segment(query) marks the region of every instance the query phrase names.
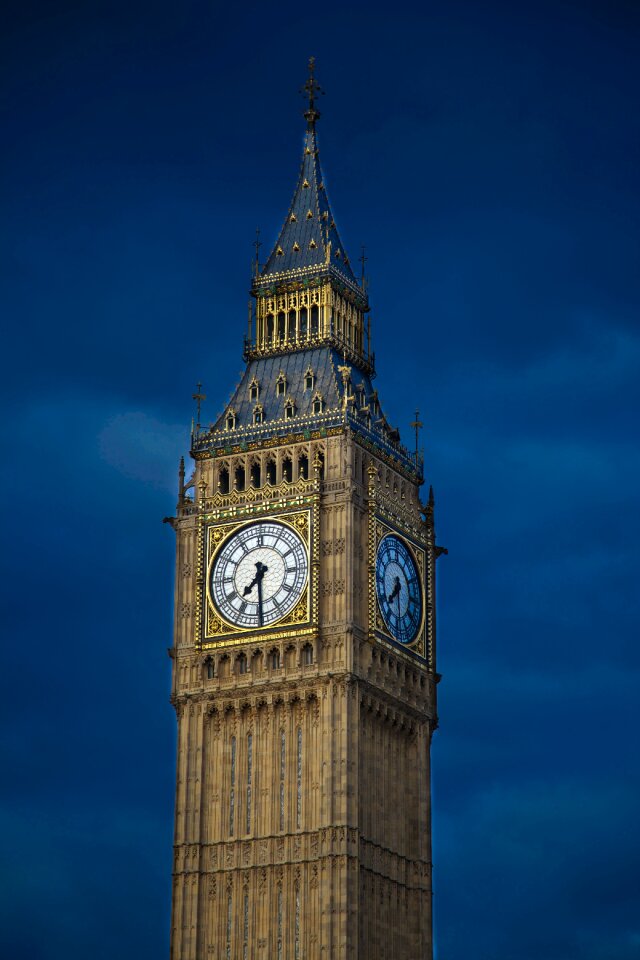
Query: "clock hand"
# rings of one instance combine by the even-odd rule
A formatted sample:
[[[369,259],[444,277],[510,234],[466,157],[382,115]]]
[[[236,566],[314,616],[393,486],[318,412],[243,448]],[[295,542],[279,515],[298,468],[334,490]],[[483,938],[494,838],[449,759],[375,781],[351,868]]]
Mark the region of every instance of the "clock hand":
[[[401,589],[400,579],[398,575],[394,579],[394,586],[391,593],[388,597],[388,603],[391,604],[394,599],[399,596]],[[399,598],[398,600],[398,606],[399,604]]]
[[[257,573],[249,585],[244,588],[243,596],[247,596],[252,590],[254,586],[261,584],[264,574],[269,570],[267,566],[258,561],[255,565]]]
[[[259,578],[257,583],[258,591],[258,624],[261,628],[263,625],[263,607],[262,584],[262,577]]]
[[[263,609],[262,586],[262,582],[264,575],[268,570],[268,566],[259,561],[255,563],[256,569],[256,575],[248,586],[246,586],[243,592],[243,596],[247,596],[257,584],[258,590],[258,616],[259,626],[263,626]]]

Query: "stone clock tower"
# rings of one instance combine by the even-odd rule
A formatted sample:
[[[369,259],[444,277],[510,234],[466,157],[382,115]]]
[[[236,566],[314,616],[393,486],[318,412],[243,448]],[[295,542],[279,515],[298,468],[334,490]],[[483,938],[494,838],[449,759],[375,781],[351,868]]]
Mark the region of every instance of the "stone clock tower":
[[[316,134],[318,89],[311,61],[302,162],[293,198],[273,252],[253,276],[251,324],[245,343],[246,371],[217,423],[193,428],[191,452],[196,468],[188,483],[181,465],[178,510],[171,522],[177,537],[172,699],[178,719],[178,740],[171,960],[427,960],[432,957],[430,782],[430,740],[436,725],[435,608],[435,547],[432,496],[422,505],[423,464],[418,453],[409,453],[386,418],[376,388],[367,319],[369,307],[364,282],[358,282],[336,228],[320,169]]]

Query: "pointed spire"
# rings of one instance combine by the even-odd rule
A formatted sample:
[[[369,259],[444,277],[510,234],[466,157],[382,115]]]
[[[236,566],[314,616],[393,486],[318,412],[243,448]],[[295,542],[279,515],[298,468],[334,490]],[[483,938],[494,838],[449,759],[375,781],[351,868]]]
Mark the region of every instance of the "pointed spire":
[[[316,99],[322,91],[315,78],[315,61],[313,57],[309,60],[309,76],[302,91],[308,98],[308,108],[304,114],[307,121],[301,167],[292,202],[277,241],[260,275],[263,280],[271,276],[303,271],[309,277],[310,268],[329,269],[338,273],[342,279],[357,285],[349,260],[339,236],[328,200],[320,167],[315,126],[320,114],[316,107]]]

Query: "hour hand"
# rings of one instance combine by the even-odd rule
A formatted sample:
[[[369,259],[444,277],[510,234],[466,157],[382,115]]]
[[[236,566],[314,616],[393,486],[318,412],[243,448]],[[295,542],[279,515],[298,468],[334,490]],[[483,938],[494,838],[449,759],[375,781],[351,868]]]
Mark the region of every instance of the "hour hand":
[[[394,579],[394,586],[391,593],[387,598],[390,605],[394,599],[398,596],[401,590],[400,578],[397,575]]]
[[[255,586],[260,584],[265,574],[268,570],[268,567],[259,560],[256,564],[256,575],[248,586],[246,586],[243,592],[243,596],[247,596],[252,591]]]

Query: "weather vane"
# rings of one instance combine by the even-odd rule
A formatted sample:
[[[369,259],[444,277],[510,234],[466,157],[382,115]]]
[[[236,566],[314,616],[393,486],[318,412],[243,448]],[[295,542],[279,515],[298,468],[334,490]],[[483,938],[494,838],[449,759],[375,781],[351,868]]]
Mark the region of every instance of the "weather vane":
[[[196,393],[193,394],[192,397],[197,403],[197,419],[196,421],[197,427],[200,427],[201,407],[201,403],[206,399],[206,395],[202,393],[202,383],[198,381]]]
[[[423,427],[423,423],[419,419],[419,410],[415,410],[415,420],[409,425],[415,429],[415,448],[416,460],[419,452],[419,430]]]
[[[315,100],[317,96],[325,94],[316,80],[314,72],[315,68],[315,57],[311,56],[308,63],[309,75],[304,87],[299,91],[308,98],[309,108],[304,115],[310,124],[312,124],[319,119],[320,115],[319,111],[315,108]]]

